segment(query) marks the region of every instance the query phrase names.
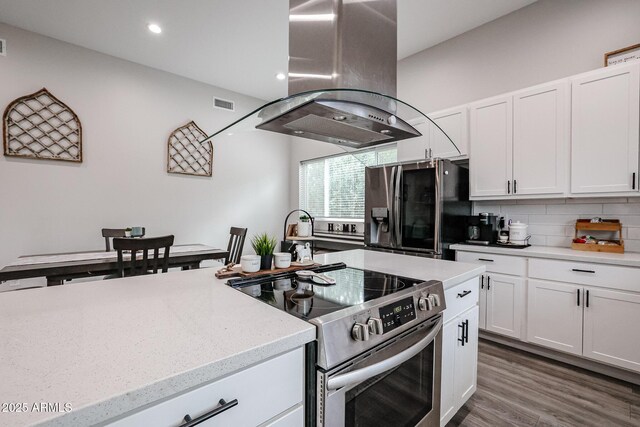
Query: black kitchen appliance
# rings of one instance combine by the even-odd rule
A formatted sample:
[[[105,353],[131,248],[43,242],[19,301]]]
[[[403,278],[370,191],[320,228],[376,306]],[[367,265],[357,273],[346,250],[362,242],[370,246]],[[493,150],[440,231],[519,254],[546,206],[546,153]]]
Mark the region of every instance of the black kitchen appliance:
[[[370,249],[425,256],[454,260],[454,251],[449,249],[449,245],[465,241],[467,217],[471,214],[471,203],[469,199],[469,171],[465,167],[457,165],[448,160],[436,160],[391,164],[375,167],[367,167],[365,173],[365,245]]]
[[[489,213],[480,213],[480,214],[467,217],[467,238],[466,242],[470,244],[487,245],[491,245],[497,243],[499,230],[499,216]]]

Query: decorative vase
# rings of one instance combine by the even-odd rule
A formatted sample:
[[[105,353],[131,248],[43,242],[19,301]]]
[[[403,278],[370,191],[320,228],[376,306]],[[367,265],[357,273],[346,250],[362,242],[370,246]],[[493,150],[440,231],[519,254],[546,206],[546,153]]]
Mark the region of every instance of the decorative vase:
[[[300,237],[309,237],[311,233],[311,226],[309,221],[298,221],[297,224],[297,236]]]
[[[267,255],[261,255],[261,259],[260,268],[262,270],[271,270],[272,266],[273,258],[273,254],[269,254]]]

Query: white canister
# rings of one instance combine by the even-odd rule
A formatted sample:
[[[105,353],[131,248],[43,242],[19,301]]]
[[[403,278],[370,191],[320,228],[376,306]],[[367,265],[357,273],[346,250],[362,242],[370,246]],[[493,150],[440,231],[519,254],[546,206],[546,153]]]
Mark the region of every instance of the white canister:
[[[297,224],[297,236],[300,237],[309,237],[311,234],[311,223],[308,221],[298,221]]]
[[[528,237],[528,225],[518,221],[512,222],[509,226],[509,241],[513,244],[522,245],[526,244]]]
[[[286,268],[290,267],[291,263],[291,254],[286,252],[277,252],[279,253],[274,253],[274,258],[275,268]]]
[[[241,268],[243,272],[250,273],[256,272],[260,270],[261,257],[257,255],[242,255],[240,261]]]

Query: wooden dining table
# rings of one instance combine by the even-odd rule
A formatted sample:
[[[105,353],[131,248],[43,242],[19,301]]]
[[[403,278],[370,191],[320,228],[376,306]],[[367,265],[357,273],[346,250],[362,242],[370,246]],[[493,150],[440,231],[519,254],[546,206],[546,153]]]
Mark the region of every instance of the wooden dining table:
[[[0,283],[5,281],[39,277],[46,277],[48,286],[62,285],[64,281],[79,278],[109,275],[117,273],[117,251],[108,252],[102,251],[92,251],[21,256],[15,261],[0,270]],[[201,244],[190,244],[186,245],[175,245],[170,248],[168,268],[199,269],[201,261],[223,259],[228,257],[228,251]]]

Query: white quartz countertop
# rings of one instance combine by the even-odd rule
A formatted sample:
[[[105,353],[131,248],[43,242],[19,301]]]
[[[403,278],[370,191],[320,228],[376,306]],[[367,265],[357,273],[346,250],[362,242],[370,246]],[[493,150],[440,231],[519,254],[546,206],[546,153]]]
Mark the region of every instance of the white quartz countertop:
[[[484,266],[475,264],[441,260],[437,260],[429,258],[359,249],[313,256],[315,260],[323,264],[340,262],[344,262],[349,267],[372,270],[380,272],[424,280],[438,280],[442,281],[445,289],[449,288],[482,274],[485,270]]]
[[[621,254],[597,252],[590,252],[574,250],[569,248],[538,246],[533,246],[523,249],[504,248],[500,247],[461,244],[451,245],[450,249],[461,251],[488,253],[507,255],[515,255],[527,257],[555,259],[593,263],[618,265],[623,266],[640,267],[640,253],[627,253]]]
[[[147,404],[219,378],[314,340],[317,334],[314,326],[269,306],[229,287],[213,276],[216,270],[214,268],[84,283],[69,283],[61,286],[0,293],[0,402],[27,403],[29,413],[0,413],[0,426],[17,426],[38,424],[75,426],[89,425],[106,420]],[[71,404],[71,412],[33,412],[32,405],[42,403],[59,404],[59,410],[64,411],[64,404]]]

